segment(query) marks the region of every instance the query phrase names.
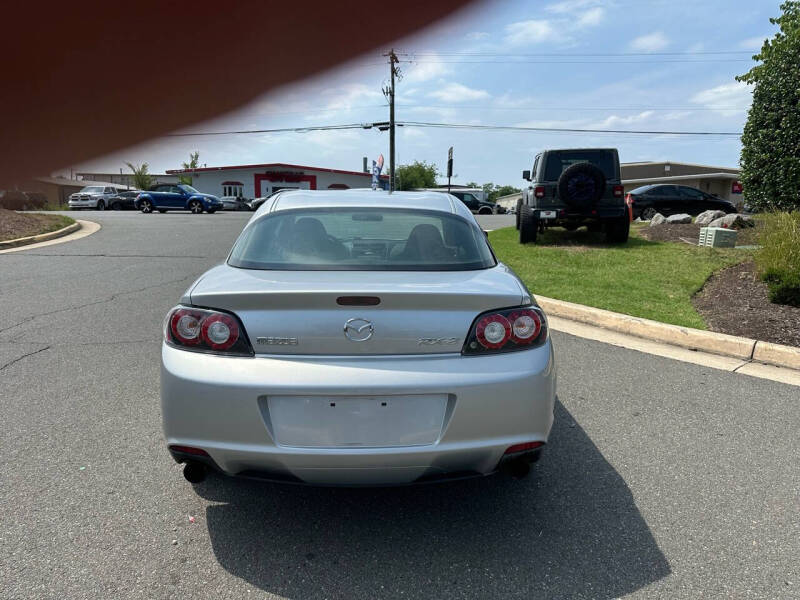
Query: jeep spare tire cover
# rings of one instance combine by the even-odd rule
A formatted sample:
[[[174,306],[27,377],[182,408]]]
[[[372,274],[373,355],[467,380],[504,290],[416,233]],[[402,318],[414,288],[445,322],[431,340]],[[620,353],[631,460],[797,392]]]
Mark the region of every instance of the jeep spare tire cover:
[[[605,190],[606,181],[604,173],[596,166],[587,162],[572,164],[563,171],[558,181],[558,195],[567,204],[576,208],[585,208],[593,206],[602,196]]]

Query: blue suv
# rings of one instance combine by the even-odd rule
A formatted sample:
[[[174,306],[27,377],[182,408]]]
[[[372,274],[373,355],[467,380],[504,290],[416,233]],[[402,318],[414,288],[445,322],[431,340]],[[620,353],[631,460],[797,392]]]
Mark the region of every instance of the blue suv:
[[[200,214],[204,211],[210,214],[223,209],[223,204],[216,196],[201,193],[189,185],[183,184],[162,184],[154,186],[150,191],[143,192],[136,198],[135,205],[137,209],[144,213],[151,213],[155,210],[162,213],[171,210],[187,210],[195,214]]]

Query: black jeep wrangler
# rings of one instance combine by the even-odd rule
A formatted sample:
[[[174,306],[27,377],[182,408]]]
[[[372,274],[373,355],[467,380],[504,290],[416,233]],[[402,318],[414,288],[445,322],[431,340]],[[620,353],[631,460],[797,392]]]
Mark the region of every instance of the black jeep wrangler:
[[[523,178],[531,183],[522,193],[522,198],[518,201],[516,217],[520,243],[536,242],[537,232],[543,232],[545,227],[562,226],[570,232],[585,224],[590,231],[605,231],[607,242],[624,244],[628,239],[630,223],[629,211],[625,201],[620,176],[620,166],[617,148],[600,149],[574,149],[546,150],[535,157],[532,171],[523,170]]]

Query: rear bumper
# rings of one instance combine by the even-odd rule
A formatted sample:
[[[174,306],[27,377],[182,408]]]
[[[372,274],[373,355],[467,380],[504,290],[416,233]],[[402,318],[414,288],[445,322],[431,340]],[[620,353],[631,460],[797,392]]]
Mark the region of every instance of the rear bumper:
[[[556,377],[550,340],[538,349],[492,356],[468,357],[453,355],[370,357],[283,357],[229,358],[183,351],[164,345],[162,349],[161,391],[164,432],[168,444],[201,448],[209,454],[208,464],[228,474],[324,485],[395,485],[468,474],[481,475],[494,472],[510,445],[533,441],[546,442],[553,422]],[[305,448],[279,446],[271,429],[268,398],[272,395],[357,396],[391,396],[411,394],[447,394],[450,399],[440,435],[434,443],[420,446]],[[191,457],[172,454],[178,461]]]
[[[541,212],[556,211],[556,219],[541,219],[546,223],[559,224],[573,222],[583,223],[588,222],[620,218],[628,214],[628,209],[626,205],[606,207],[601,206],[590,210],[574,210],[569,208],[559,207],[535,209],[535,214],[539,219]]]

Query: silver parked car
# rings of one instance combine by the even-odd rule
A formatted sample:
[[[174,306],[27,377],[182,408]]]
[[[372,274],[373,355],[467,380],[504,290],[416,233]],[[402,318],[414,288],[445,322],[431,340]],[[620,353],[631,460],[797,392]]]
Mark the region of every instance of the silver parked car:
[[[392,485],[489,474],[503,468],[520,477],[540,455],[553,423],[556,374],[546,318],[526,288],[510,269],[497,262],[483,233],[465,204],[444,193],[351,191],[282,191],[265,202],[246,225],[225,263],[206,272],[189,288],[165,320],[161,381],[163,424],[168,448],[189,481],[200,482],[210,468],[231,475],[323,485]]]

